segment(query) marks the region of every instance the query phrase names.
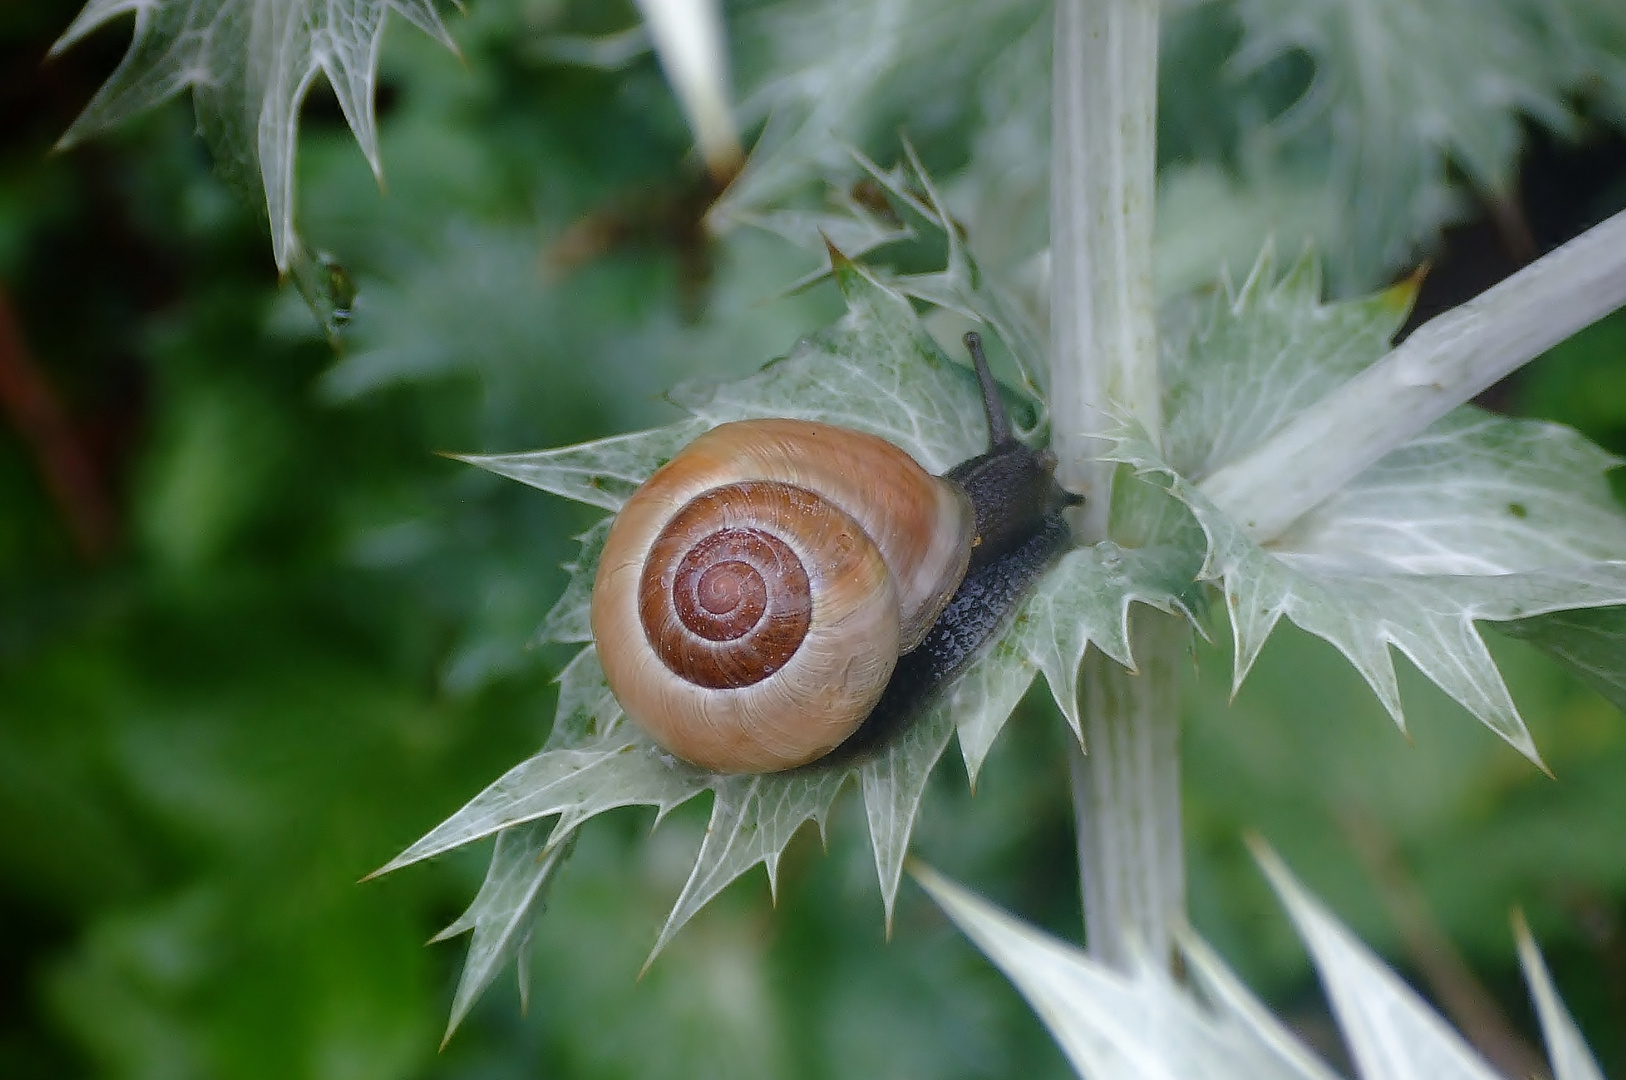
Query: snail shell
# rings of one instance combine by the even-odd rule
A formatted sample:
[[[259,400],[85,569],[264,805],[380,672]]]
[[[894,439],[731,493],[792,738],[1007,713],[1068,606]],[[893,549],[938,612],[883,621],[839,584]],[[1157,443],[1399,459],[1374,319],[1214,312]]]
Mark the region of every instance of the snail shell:
[[[821,423],[775,418],[723,424],[698,438],[650,478],[623,507],[607,538],[593,592],[592,629],[609,685],[626,713],[666,749],[695,764],[725,772],[761,772],[791,768],[824,756],[856,730],[880,698],[900,654],[915,648],[930,629],[966,573],[974,532],[973,506],[960,486],[929,474],[904,451],[878,437]]]

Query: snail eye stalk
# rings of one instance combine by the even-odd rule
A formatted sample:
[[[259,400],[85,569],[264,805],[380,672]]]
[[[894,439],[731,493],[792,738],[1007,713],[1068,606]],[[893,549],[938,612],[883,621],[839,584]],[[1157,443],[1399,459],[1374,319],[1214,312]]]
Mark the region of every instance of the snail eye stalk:
[[[1009,416],[987,361],[979,334],[973,331],[965,333],[963,341],[971,355],[981,389],[989,433],[990,449],[997,449],[1015,442]]]

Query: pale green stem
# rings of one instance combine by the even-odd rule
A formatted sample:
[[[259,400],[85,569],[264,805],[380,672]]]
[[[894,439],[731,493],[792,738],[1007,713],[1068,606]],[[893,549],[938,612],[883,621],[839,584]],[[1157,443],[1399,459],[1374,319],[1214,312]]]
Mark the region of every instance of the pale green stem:
[[[1088,755],[1073,753],[1072,776],[1087,942],[1091,953],[1107,963],[1127,969],[1135,943],[1153,957],[1170,956],[1169,920],[1183,915],[1185,882],[1180,805],[1179,711],[1181,678],[1190,631],[1183,618],[1138,605],[1132,612],[1131,629],[1139,672],[1134,674],[1093,648],[1087,655],[1081,679],[1083,728]]]
[[[695,136],[698,149],[713,175],[725,181],[738,171],[743,155],[730,105],[731,98],[725,34],[720,0],[636,0],[663,68]]]
[[[1128,414],[1156,438],[1161,417],[1151,252],[1154,185],[1158,0],[1057,0],[1054,45],[1051,224],[1052,296],[1052,428],[1060,482],[1087,498],[1077,526],[1083,540],[1095,543],[1108,537],[1112,468],[1096,459],[1103,447],[1089,434],[1111,429],[1111,413]],[[1169,616],[1136,611],[1131,642],[1142,673],[1132,674],[1092,649],[1084,661],[1082,714],[1087,756],[1073,752],[1073,788],[1088,949],[1099,958],[1122,967],[1137,944],[1157,957],[1168,955],[1168,920],[1185,906],[1180,820],[1178,687],[1185,628]]]
[[[1157,0],[1057,0],[1052,113],[1051,261],[1052,407],[1053,444],[1061,484],[1089,499],[1082,520],[1086,540],[1105,539],[1112,466],[1097,459],[1106,446],[1091,434],[1113,428],[1109,406],[1134,416],[1156,439],[1161,419],[1151,252],[1155,154],[1156,66],[1158,14]]]
[[[1279,536],[1296,519],[1390,451],[1424,431],[1433,422],[1559,342],[1626,303],[1626,212],[1619,213],[1470,301],[1429,321],[1383,358],[1309,407],[1261,445],[1202,480],[1200,490],[1258,540]]]

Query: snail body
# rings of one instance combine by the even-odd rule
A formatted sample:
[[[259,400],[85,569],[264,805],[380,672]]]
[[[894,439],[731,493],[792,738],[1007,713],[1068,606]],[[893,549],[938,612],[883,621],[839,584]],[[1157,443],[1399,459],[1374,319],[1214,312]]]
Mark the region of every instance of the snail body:
[[[969,334],[989,409],[992,449],[937,478],[901,449],[873,435],[811,421],[768,419],[722,424],[696,439],[648,480],[624,505],[607,538],[593,590],[591,626],[609,685],[621,706],[656,742],[683,759],[721,772],[765,772],[793,768],[824,756],[850,740],[877,713],[899,720],[968,660],[1067,540],[1057,509],[1070,500],[1055,487],[1047,457],[1015,442],[980,351]]]

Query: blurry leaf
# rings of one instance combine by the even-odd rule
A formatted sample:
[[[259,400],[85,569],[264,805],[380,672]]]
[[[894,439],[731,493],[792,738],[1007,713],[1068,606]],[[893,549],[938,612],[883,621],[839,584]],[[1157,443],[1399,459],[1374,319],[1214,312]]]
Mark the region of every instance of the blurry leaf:
[[[1513,923],[1521,964],[1539,1020],[1555,1080],[1604,1080],[1604,1075],[1555,989],[1543,958],[1521,913],[1515,912]]]
[[[1188,477],[1207,472],[1257,445],[1299,408],[1377,358],[1406,307],[1394,290],[1373,299],[1320,305],[1317,278],[1304,259],[1273,289],[1268,251],[1234,301],[1220,301],[1211,321],[1176,337],[1170,351],[1166,433],[1171,465],[1137,431],[1125,431],[1110,456],[1160,478],[1194,512],[1209,540],[1203,577],[1222,582],[1235,639],[1234,685],[1239,686],[1282,615],[1335,645],[1364,677],[1397,723],[1404,723],[1389,646],[1394,643],[1427,676],[1515,747],[1539,764],[1539,757],[1474,621],[1519,619],[1565,609],[1602,607],[1626,602],[1626,545],[1626,518],[1613,503],[1601,474],[1614,460],[1575,433],[1555,425],[1493,418],[1470,408],[1460,409],[1390,454],[1293,525],[1287,534],[1263,548],[1205,498]]]
[[[730,82],[720,0],[638,0],[651,40],[693,132],[702,156],[715,178],[730,178],[739,167],[742,151],[731,111]]]
[[[1255,845],[1255,855],[1310,952],[1360,1075],[1371,1080],[1496,1080],[1497,1074],[1421,999],[1297,882],[1272,851],[1261,843]]]
[[[353,315],[357,289],[347,271],[335,258],[325,252],[310,252],[296,240],[288,258],[288,272],[298,290],[317,317],[319,323],[330,344],[337,348],[343,330],[347,327]]]
[[[1291,170],[1256,152],[1246,157],[1239,178],[1211,163],[1171,163],[1160,171],[1156,200],[1154,262],[1157,296],[1171,299],[1212,284],[1218,271],[1228,274],[1253,264],[1266,237],[1290,252],[1309,246],[1330,251],[1342,242],[1345,224],[1323,179],[1306,168]]]
[[[196,571],[220,558],[268,503],[277,468],[289,453],[282,419],[245,385],[229,383],[188,389],[162,416],[157,438],[143,469],[141,498],[138,504],[140,534],[162,562],[183,571]]]
[[[894,139],[899,125],[908,123],[912,137],[924,139],[966,114],[981,72],[998,51],[1035,21],[1047,21],[1047,7],[1027,0],[975,3],[958,0],[947,7],[939,0],[846,0],[811,5],[781,0],[736,19],[732,36],[740,48],[757,59],[741,80],[746,89],[737,113],[743,127],[767,121],[746,167],[713,212],[724,221],[737,210],[759,211],[776,204],[821,174],[838,174],[849,167],[848,146],[866,147],[877,138]]]
[[[1626,607],[1601,607],[1593,609],[1562,611],[1527,619],[1516,620],[1500,624],[1498,628],[1510,636],[1531,642],[1565,662],[1620,709],[1626,712]]]
[[[381,174],[374,104],[379,49],[387,13],[396,13],[456,51],[432,0],[91,0],[52,49],[58,53],[121,14],[136,14],[135,36],[122,62],[61,140],[64,146],[98,133],[191,88],[201,132],[209,142],[220,172],[245,194],[263,190],[278,268],[287,271],[300,247],[294,224],[294,159],[300,106],[318,73],[331,84],[348,123],[375,174]]]
[[[1387,269],[1401,264],[1456,211],[1448,179],[1448,162],[1461,168],[1482,196],[1494,201],[1509,198],[1523,116],[1563,133],[1572,127],[1564,56],[1522,0],[1441,0],[1424,6],[1400,0],[1341,1],[1241,0],[1237,7],[1246,32],[1234,65],[1252,72],[1296,49],[1306,51],[1316,62],[1315,82],[1279,125],[1287,135],[1313,125],[1330,159],[1332,180],[1347,224],[1338,269],[1341,278],[1358,284],[1381,279]]]
[[[1566,52],[1572,65],[1571,76],[1576,82],[1598,91],[1613,112],[1616,123],[1626,125],[1626,9],[1619,5],[1588,0],[1553,0],[1545,9],[1557,39]]]
[[[454,998],[442,1046],[449,1039],[480,995],[509,961],[517,958],[528,944],[534,921],[542,912],[548,886],[573,845],[573,837],[561,842],[553,841],[550,822],[530,822],[499,833],[484,881],[470,908],[430,941],[439,942],[472,930],[473,936]],[[523,969],[520,984],[527,985]]]
[[[923,866],[915,866],[913,875],[963,932],[1008,976],[1042,1019],[1081,1077],[1097,1080],[1266,1080],[1331,1080],[1333,1074],[1255,1003],[1210,953],[1202,953],[1204,984],[1221,984],[1228,993],[1205,1004],[1177,985],[1158,964],[1139,957],[1129,973],[1117,971],[1017,920]]]

